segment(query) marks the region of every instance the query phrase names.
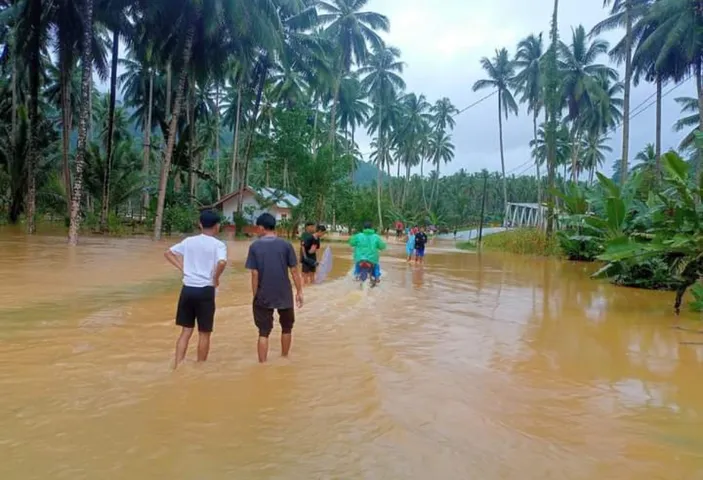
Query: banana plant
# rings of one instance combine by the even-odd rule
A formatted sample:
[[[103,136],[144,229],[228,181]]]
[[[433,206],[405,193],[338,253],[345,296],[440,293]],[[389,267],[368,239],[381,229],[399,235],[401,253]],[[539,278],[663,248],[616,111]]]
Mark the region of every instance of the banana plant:
[[[700,220],[703,213],[701,202],[703,195],[703,177],[695,182],[689,166],[676,152],[667,152],[662,158],[665,169],[665,190],[654,197],[650,195],[651,209],[647,214],[647,220],[652,223],[646,232],[614,237],[609,242],[605,253],[598,258],[609,263],[600,272],[606,272],[621,262],[632,261],[642,261],[657,257],[664,260],[676,292],[674,307],[676,314],[679,314],[683,296],[688,288],[698,280],[703,272],[703,231]]]

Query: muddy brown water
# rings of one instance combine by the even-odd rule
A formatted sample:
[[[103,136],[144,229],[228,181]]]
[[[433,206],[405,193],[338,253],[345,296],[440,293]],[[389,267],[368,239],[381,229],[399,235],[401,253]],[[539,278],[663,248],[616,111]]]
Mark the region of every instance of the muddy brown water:
[[[179,286],[178,276],[161,255],[167,244],[141,239],[88,238],[72,251],[59,236],[26,237],[8,229],[0,230],[0,479],[68,479],[703,479],[703,347],[681,343],[703,341],[696,334],[672,330],[671,295],[618,288],[588,279],[588,266],[543,259],[452,251],[451,244],[430,246],[425,267],[407,266],[399,244],[383,259],[384,283],[373,291],[361,291],[349,280],[350,254],[344,245],[332,244],[335,266],[327,283],[306,290],[306,306],[298,315],[292,357],[288,362],[276,357],[265,367],[256,363],[248,277],[243,267],[247,242],[229,242],[230,265],[218,295],[218,312],[210,362],[201,366],[191,362],[175,373],[169,369],[176,332],[172,319]],[[696,316],[683,319],[695,326]]]

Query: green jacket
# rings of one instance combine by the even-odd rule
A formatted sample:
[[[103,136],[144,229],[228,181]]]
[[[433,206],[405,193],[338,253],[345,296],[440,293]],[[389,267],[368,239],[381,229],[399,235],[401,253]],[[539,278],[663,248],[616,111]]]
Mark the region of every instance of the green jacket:
[[[374,264],[378,264],[379,260],[379,252],[386,249],[386,245],[379,235],[377,235],[373,229],[365,229],[364,231],[356,234],[349,240],[349,245],[354,248],[354,262],[358,263],[362,261],[367,261]]]

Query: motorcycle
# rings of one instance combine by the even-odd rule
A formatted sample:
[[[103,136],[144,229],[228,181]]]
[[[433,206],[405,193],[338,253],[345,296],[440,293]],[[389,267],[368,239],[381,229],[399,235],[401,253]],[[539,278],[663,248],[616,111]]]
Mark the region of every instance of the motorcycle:
[[[360,285],[363,289],[363,284],[369,279],[371,289],[373,288],[378,284],[378,280],[373,274],[374,266],[371,262],[363,261],[358,263],[358,272],[357,279],[360,283]]]

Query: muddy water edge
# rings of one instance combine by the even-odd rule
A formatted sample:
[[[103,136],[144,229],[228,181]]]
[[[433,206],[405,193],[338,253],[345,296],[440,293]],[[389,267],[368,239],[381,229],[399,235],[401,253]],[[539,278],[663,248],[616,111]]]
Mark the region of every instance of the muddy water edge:
[[[0,476],[3,480],[52,479],[471,479],[703,479],[703,345],[703,336],[672,329],[671,294],[619,288],[588,279],[589,266],[509,255],[465,253],[438,244],[429,248],[426,266],[407,266],[399,243],[382,260],[384,282],[374,291],[362,291],[349,279],[350,253],[345,246],[333,243],[334,268],[327,283],[306,290],[306,307],[298,313],[292,359],[258,366],[255,355],[256,332],[251,320],[249,277],[243,267],[248,242],[228,242],[230,262],[217,298],[218,310],[210,362],[201,366],[190,362],[174,373],[169,369],[176,329],[172,322],[180,283],[177,273],[165,263],[161,254],[168,244],[142,239],[86,238],[76,250],[67,248],[62,237],[47,235],[29,238],[13,230],[0,230]],[[684,322],[695,326],[697,317],[685,317]]]

